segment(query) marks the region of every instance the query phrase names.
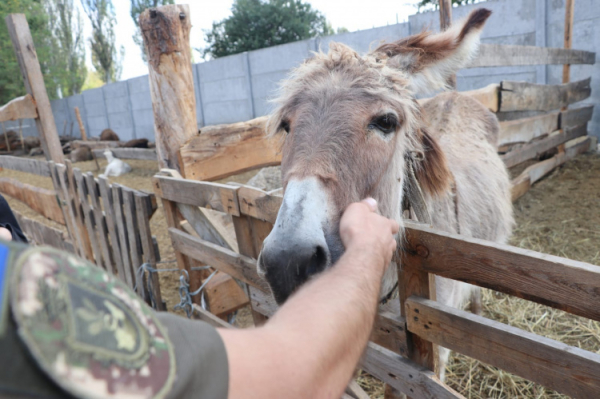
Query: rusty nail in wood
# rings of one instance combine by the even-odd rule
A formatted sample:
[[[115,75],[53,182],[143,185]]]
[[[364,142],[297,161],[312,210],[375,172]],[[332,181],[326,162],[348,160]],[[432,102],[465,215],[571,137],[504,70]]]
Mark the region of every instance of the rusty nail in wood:
[[[150,16],[151,18],[155,18],[157,15],[157,13],[155,9],[150,9]]]
[[[180,13],[179,18],[180,16],[180,20],[181,20],[185,19],[186,15],[185,17],[185,13]]]

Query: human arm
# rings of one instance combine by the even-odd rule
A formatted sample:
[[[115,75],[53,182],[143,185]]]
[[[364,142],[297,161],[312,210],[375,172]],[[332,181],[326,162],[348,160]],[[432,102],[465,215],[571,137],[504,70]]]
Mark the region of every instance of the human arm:
[[[340,234],[347,251],[334,266],[309,282],[288,300],[265,326],[250,330],[219,330],[227,350],[229,365],[229,398],[275,397],[296,398],[339,398],[348,382],[370,335],[376,310],[381,278],[396,247],[394,236],[398,230],[398,224],[374,213],[376,206],[368,202],[349,205],[340,223]]]

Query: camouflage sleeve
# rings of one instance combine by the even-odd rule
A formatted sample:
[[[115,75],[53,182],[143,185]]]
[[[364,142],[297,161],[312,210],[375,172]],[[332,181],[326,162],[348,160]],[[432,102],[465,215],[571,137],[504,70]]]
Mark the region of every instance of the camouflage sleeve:
[[[190,397],[218,399],[226,399],[228,394],[229,371],[226,349],[221,337],[215,328],[203,322],[191,320],[173,314],[163,313],[157,313],[157,317],[166,329],[174,348],[176,363],[176,378],[168,398],[186,398]]]

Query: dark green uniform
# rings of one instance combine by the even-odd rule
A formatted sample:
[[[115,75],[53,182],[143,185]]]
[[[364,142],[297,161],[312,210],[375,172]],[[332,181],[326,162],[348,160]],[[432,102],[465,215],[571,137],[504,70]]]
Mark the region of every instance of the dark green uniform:
[[[154,312],[120,281],[95,266],[72,255],[49,248],[28,247],[0,242],[0,390],[0,397],[79,398],[227,398],[228,368],[225,347],[217,331],[205,323],[185,319],[179,316]]]

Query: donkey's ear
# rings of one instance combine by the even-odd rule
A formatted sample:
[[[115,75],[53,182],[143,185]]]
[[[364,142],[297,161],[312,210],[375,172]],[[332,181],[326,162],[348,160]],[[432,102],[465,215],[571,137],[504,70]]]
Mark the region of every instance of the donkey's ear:
[[[428,92],[446,87],[449,77],[468,64],[478,51],[481,31],[487,19],[491,14],[491,10],[483,9],[476,9],[461,23],[457,23],[445,32],[434,34],[426,31],[400,40],[392,43],[383,44],[373,51],[372,55],[385,62],[389,67],[401,69],[409,74],[412,89],[418,92]]]

